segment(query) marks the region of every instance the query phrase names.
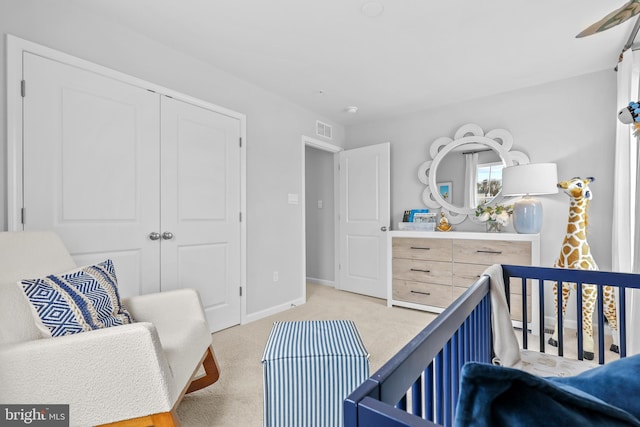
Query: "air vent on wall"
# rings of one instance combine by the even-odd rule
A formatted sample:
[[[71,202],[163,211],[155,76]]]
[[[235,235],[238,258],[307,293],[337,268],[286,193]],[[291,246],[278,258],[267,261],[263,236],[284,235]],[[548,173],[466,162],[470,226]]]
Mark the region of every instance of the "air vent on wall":
[[[316,121],[316,131],[317,135],[322,136],[329,139],[332,139],[332,126],[327,124],[320,121]]]

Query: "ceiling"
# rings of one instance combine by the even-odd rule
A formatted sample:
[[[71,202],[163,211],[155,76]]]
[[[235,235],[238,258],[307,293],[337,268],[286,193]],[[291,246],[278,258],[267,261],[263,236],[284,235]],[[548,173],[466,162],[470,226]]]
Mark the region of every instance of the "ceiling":
[[[75,7],[95,13],[279,95],[343,125],[390,117],[602,70],[612,70],[636,20],[630,20],[610,30],[581,39],[574,38],[581,30],[622,5],[627,0],[488,0],[484,1],[414,0],[358,0],[71,0]],[[346,113],[347,106],[358,106],[358,113]],[[379,16],[367,16],[381,7],[383,11]]]

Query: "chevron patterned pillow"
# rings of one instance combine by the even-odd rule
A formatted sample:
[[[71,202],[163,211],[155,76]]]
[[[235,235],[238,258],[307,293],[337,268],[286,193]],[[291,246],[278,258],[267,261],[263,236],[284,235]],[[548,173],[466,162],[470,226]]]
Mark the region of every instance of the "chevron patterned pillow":
[[[37,316],[36,323],[48,335],[55,337],[114,326],[132,323],[133,319],[127,310],[121,303],[117,287],[117,281],[114,267],[111,259],[98,264],[79,268],[62,274],[50,275],[43,278],[21,280],[19,283]]]

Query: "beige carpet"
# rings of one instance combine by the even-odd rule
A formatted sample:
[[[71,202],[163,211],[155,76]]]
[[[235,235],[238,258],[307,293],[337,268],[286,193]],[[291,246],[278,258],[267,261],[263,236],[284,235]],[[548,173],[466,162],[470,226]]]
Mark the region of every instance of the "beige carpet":
[[[370,354],[370,368],[373,373],[431,321],[435,318],[434,314],[396,307],[387,308],[386,301],[341,291],[326,286],[309,284],[307,288],[307,303],[270,317],[244,325],[230,328],[213,334],[213,345],[221,370],[220,380],[212,386],[186,396],[178,408],[178,414],[183,427],[232,426],[262,426],[263,414],[263,390],[261,356],[274,321],[347,319],[355,322],[366,347]]]

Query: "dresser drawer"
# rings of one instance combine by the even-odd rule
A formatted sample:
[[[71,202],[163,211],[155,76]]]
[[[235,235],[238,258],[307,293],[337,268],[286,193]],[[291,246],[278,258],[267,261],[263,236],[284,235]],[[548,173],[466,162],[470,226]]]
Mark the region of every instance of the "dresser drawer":
[[[462,263],[453,263],[453,275],[452,282],[454,286],[463,287],[468,288],[479,279],[482,274],[490,265]],[[510,283],[510,290],[511,294],[515,294],[522,295],[522,280],[518,278],[511,278]],[[531,284],[529,280],[527,283],[527,294],[531,295]]]
[[[451,286],[452,263],[448,262],[395,258],[392,261],[393,274],[392,272],[392,278],[419,282],[428,282]]]
[[[449,285],[444,285],[420,282],[414,282],[405,280],[393,279],[393,299],[400,301],[408,302],[442,308],[447,307],[453,301],[452,296],[452,287]]]
[[[470,263],[490,265],[498,263],[503,264],[530,265],[531,261],[531,246],[530,242],[521,242],[494,240],[453,240],[453,258],[454,262]]]
[[[451,239],[410,238],[392,238],[392,253],[394,258],[414,259],[451,262],[452,258],[452,243]]]
[[[455,286],[467,288],[477,281],[488,266],[483,264],[479,264],[461,263],[457,262],[453,264],[453,285]]]

